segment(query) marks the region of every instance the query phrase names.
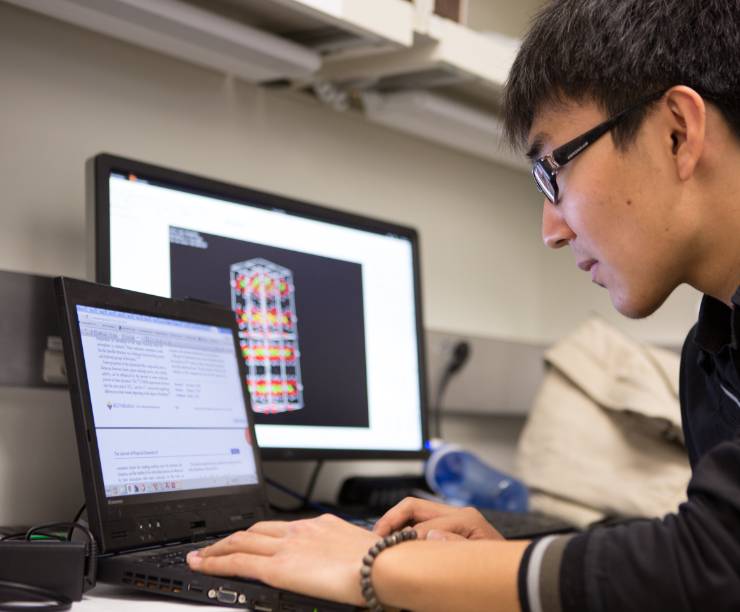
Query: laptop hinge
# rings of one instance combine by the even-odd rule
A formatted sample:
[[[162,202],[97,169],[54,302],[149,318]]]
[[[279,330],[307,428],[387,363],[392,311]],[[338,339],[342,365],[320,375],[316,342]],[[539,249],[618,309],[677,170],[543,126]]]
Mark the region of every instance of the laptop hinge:
[[[203,541],[220,539],[229,535],[234,532],[230,531],[217,533],[216,534],[212,533],[196,534],[192,535],[188,541],[188,543],[198,543]]]
[[[154,544],[142,547],[136,548],[130,548],[112,553],[116,555],[123,554],[137,553],[149,550],[160,549],[171,546],[181,545],[187,543],[183,541],[179,541],[177,542],[172,542],[165,544]]]

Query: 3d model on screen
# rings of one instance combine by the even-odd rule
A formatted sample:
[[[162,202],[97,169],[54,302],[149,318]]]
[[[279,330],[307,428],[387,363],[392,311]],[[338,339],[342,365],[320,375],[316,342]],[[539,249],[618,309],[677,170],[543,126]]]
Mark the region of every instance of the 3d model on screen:
[[[304,408],[301,377],[293,278],[292,271],[262,258],[255,258],[233,264],[230,271],[232,308],[236,314],[240,332],[241,350],[247,366],[247,380],[253,408],[257,412],[267,414],[298,410]]]

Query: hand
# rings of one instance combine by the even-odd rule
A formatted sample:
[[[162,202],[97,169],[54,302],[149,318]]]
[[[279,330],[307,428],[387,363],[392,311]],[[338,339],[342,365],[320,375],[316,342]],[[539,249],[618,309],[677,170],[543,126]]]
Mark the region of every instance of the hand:
[[[383,537],[410,524],[419,533],[419,539],[483,539],[504,540],[503,536],[474,508],[470,507],[462,508],[416,498],[408,497],[392,508],[376,523],[373,530],[377,536]]]
[[[245,531],[236,532],[214,544],[189,554],[188,563],[191,569],[207,574],[257,579],[272,586],[316,597],[362,606],[365,602],[360,590],[360,571],[363,556],[378,539],[377,535],[346,522],[332,515],[324,515],[313,519],[290,522],[282,521],[259,522]]]

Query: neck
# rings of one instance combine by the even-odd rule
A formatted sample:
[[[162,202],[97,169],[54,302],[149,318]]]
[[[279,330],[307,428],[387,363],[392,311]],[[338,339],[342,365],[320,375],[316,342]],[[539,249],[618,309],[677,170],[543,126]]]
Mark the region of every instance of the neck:
[[[704,232],[701,241],[704,247],[695,251],[695,273],[689,283],[701,292],[709,295],[731,306],[732,297],[740,285],[740,195],[735,195],[735,201],[723,207],[713,205],[709,207],[706,216],[711,217],[705,221],[704,225],[709,225],[711,229]],[[734,189],[728,193],[740,194],[740,184]]]
[[[695,246],[688,255],[692,258],[694,272],[688,282],[698,290],[731,306],[731,299],[740,284],[740,184],[734,185],[726,184],[725,193],[730,195],[704,200],[706,204],[702,215],[700,237]]]
[[[687,281],[698,290],[732,306],[732,297],[740,285],[740,171],[740,142],[727,130],[721,143],[715,140],[708,162],[702,170],[700,180],[694,195],[699,205],[694,218],[697,240],[691,247],[692,271]]]

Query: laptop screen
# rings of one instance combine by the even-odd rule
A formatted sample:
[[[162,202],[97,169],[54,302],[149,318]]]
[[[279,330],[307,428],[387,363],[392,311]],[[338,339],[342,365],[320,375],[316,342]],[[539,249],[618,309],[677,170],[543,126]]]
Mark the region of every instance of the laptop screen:
[[[256,484],[258,479],[235,343],[231,329],[227,328],[77,304],[76,308],[105,494],[107,498]]]

